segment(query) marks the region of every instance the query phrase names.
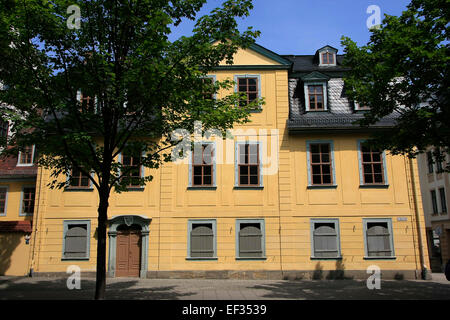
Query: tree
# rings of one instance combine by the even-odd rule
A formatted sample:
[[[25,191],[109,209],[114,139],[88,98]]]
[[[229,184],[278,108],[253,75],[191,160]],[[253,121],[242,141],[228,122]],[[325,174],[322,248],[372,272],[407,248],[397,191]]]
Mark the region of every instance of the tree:
[[[360,123],[364,126],[375,123],[381,118],[394,112],[399,114],[397,124],[393,130],[372,136],[371,143],[396,154],[402,153],[413,157],[422,152],[429,146],[435,146],[438,151],[440,147],[444,152],[434,154],[438,157],[437,161],[442,161],[444,153],[449,151],[450,146],[449,53],[449,23],[450,11],[448,0],[412,0],[400,17],[386,15],[380,27],[371,29],[370,41],[360,48],[349,37],[343,37],[342,42],[346,53],[344,65],[351,68],[344,78],[347,96],[351,99],[371,108]]]
[[[245,107],[238,107],[239,94],[231,94],[220,99],[204,98],[219,91],[232,88],[233,81],[204,82],[204,76],[222,61],[232,62],[233,54],[240,48],[247,48],[260,33],[249,28],[240,33],[235,18],[248,16],[252,4],[250,0],[228,0],[207,15],[196,17],[206,0],[108,0],[86,1],[60,0],[50,1],[38,0],[18,1],[8,0],[0,4],[0,80],[5,86],[0,92],[2,104],[2,116],[13,122],[13,134],[5,154],[15,154],[17,150],[34,144],[39,153],[38,165],[51,171],[50,188],[61,188],[65,186],[58,177],[67,173],[73,181],[71,174],[75,170],[88,177],[99,193],[96,289],[95,299],[105,298],[106,252],[106,229],[109,198],[111,191],[127,191],[130,184],[144,186],[153,177],[136,175],[134,170],[141,165],[150,168],[157,168],[170,159],[168,151],[178,142],[171,140],[170,134],[174,129],[181,128],[192,131],[196,120],[202,121],[203,129],[216,128],[224,131],[237,123],[248,122],[249,110],[263,101],[257,100]],[[197,21],[191,35],[172,42],[168,39],[171,29],[179,24],[184,18]],[[116,159],[121,152],[134,156],[132,166],[126,166]],[[77,8],[74,4],[78,6],[81,17],[77,20]]]

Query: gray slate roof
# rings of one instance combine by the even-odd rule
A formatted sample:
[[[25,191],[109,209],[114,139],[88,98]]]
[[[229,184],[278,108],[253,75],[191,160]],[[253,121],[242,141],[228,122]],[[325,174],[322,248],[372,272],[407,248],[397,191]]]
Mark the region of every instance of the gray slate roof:
[[[344,58],[344,55],[336,55],[337,65],[335,66],[319,66],[316,55],[283,55],[282,57],[289,60],[293,63],[292,68],[292,72],[304,72],[321,71],[325,72],[330,71],[332,72],[337,71],[344,71],[350,69],[342,67],[342,62]]]

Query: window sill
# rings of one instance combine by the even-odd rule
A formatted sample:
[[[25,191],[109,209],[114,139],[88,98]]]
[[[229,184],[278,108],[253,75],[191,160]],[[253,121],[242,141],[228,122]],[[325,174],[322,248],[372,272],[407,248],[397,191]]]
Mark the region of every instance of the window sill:
[[[18,164],[15,166],[20,167],[29,167],[34,166],[33,162],[32,164]]]
[[[364,189],[387,189],[389,188],[389,184],[366,184],[364,185],[360,185],[359,188]]]
[[[258,260],[260,261],[267,260],[267,257],[237,257],[234,259],[239,260],[254,260],[258,261]]]
[[[186,260],[193,261],[209,261],[207,260],[212,261],[210,260],[214,261],[219,259],[216,257],[186,257]]]
[[[129,187],[128,186],[127,191],[144,191],[145,187]]]
[[[86,192],[91,192],[95,189],[91,187],[90,188],[74,187],[67,187],[63,189],[65,190],[63,191],[68,192],[79,192],[77,191]]]
[[[306,110],[306,113],[313,113],[317,112],[318,113],[329,112],[329,110],[327,109],[323,109],[325,110]]]
[[[336,189],[337,187],[337,185],[309,185],[308,184],[307,189]]]
[[[262,107],[260,107],[258,108],[249,110],[249,113],[262,113],[263,109],[262,111]]]
[[[81,258],[64,258],[64,257],[60,259],[63,261],[89,261],[89,257]]]
[[[29,216],[33,216],[33,213],[20,213],[19,216],[24,217]]]
[[[264,189],[264,186],[234,186],[233,190],[260,190]]]
[[[394,256],[383,257],[383,256],[372,257],[364,256],[363,260],[396,260],[396,257]]]
[[[191,186],[187,187],[187,190],[216,190],[217,188],[217,186]]]
[[[311,260],[342,260],[342,256],[338,256],[340,257],[310,257]]]

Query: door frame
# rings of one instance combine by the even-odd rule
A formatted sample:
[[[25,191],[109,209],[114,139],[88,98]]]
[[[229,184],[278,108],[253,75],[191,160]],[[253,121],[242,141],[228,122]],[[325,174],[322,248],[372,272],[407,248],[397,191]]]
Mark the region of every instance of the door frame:
[[[109,277],[115,277],[116,269],[116,263],[117,229],[122,224],[128,225],[136,224],[141,226],[141,253],[140,278],[147,278],[148,260],[148,253],[149,231],[149,225],[151,221],[151,218],[146,217],[138,215],[118,215],[120,216],[115,216],[109,219],[109,229],[108,233],[109,245],[108,273]]]

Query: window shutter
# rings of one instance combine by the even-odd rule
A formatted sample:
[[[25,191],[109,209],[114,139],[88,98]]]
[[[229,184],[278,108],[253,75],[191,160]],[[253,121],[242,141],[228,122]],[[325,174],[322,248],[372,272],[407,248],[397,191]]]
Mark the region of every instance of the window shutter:
[[[262,236],[261,227],[259,223],[254,224],[241,224],[239,234],[239,257],[262,257],[263,253],[262,248]]]
[[[191,257],[214,257],[214,233],[212,228],[212,224],[196,224],[192,226],[191,237],[191,244],[190,253]]]
[[[367,238],[368,256],[392,256],[392,251],[390,241],[390,235],[387,223],[368,223],[367,228],[368,226],[367,233]]]
[[[334,223],[315,223],[314,228],[314,257],[337,257],[338,255],[337,238],[337,234]]]
[[[66,233],[65,242],[65,252],[64,256],[67,258],[82,258],[87,256],[87,225],[69,225],[68,229]]]

